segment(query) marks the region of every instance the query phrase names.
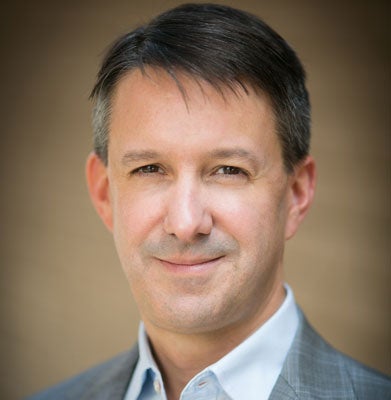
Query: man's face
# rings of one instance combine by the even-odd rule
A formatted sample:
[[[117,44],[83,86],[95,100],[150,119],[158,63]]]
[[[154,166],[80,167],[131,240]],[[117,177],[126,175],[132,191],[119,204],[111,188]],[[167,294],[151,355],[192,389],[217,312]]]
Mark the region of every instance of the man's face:
[[[203,333],[251,322],[258,323],[273,301],[281,301],[282,285],[281,268],[285,240],[296,229],[289,223],[293,202],[291,175],[285,172],[272,109],[267,99],[251,91],[248,96],[240,88],[236,94],[228,88],[221,93],[205,83],[200,84],[181,75],[181,80],[186,92],[186,101],[172,78],[163,73],[150,72],[146,77],[136,70],[121,79],[113,96],[109,143],[109,163],[103,180],[107,186],[107,211],[104,220],[112,231],[121,263],[145,324],[181,333]]]

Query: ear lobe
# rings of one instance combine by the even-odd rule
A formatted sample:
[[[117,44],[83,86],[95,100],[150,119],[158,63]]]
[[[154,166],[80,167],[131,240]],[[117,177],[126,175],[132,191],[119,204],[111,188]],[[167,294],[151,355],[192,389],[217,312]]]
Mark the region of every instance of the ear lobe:
[[[296,166],[291,178],[290,191],[290,200],[285,235],[286,240],[287,240],[294,236],[300,224],[306,215],[313,201],[316,181],[316,168],[314,160],[311,156],[307,156],[301,163]]]
[[[106,226],[111,231],[112,229],[112,210],[109,189],[109,183],[107,171],[107,168],[102,161],[96,154],[94,151],[87,157],[86,168],[86,176],[89,193],[93,204],[98,214]]]

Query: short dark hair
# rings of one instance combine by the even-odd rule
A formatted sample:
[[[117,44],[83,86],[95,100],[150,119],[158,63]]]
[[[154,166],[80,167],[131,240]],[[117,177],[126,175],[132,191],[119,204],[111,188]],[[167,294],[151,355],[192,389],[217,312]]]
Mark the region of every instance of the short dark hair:
[[[138,69],[144,72],[146,67],[161,68],[171,75],[183,91],[177,74],[181,72],[211,84],[218,90],[227,86],[236,91],[239,84],[247,93],[249,87],[267,94],[273,106],[277,124],[277,132],[281,145],[285,167],[289,171],[308,154],[310,139],[310,106],[308,93],[305,86],[305,74],[303,66],[295,53],[285,40],[259,18],[246,12],[222,5],[210,4],[185,4],[172,9],[154,18],[150,23],[138,28],[115,41],[105,56],[91,95],[95,102],[93,121],[94,135],[94,150],[104,163],[108,164],[108,150],[110,107],[111,95],[120,78],[130,71]]]

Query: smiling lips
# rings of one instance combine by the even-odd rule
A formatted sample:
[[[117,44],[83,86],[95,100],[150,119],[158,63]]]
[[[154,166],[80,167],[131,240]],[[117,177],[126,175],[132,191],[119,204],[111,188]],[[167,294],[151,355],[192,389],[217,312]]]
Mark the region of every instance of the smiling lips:
[[[224,256],[212,258],[198,258],[194,259],[186,258],[175,258],[166,260],[158,259],[164,265],[171,270],[175,270],[176,271],[181,270],[185,271],[188,270],[201,269],[209,267],[216,262]]]

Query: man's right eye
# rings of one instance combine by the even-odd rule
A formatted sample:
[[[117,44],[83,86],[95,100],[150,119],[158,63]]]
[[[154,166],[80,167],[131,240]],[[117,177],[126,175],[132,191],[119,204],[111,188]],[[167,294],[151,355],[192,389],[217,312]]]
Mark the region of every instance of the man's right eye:
[[[132,174],[137,174],[141,175],[146,174],[165,173],[164,172],[160,166],[153,164],[150,165],[146,165],[138,168],[132,171]]]

